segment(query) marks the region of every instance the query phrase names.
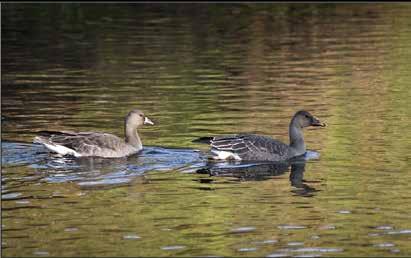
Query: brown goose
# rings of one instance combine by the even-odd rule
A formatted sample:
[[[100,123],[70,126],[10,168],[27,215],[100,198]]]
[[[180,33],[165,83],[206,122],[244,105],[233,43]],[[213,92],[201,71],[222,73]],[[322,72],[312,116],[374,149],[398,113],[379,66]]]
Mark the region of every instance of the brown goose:
[[[39,143],[45,145],[48,149],[61,155],[71,155],[77,157],[94,156],[110,158],[124,157],[138,152],[143,148],[142,143],[138,134],[137,128],[144,124],[155,124],[141,111],[136,109],[129,112],[125,119],[125,140],[111,134],[95,132],[48,131],[41,131],[34,139],[34,143]]]
[[[279,141],[266,136],[247,134],[227,135],[211,137],[202,137],[192,141],[194,142],[211,144],[211,153],[213,159],[220,159],[224,160],[229,159],[255,161],[281,161],[286,160],[305,154],[306,150],[306,147],[304,142],[302,128],[310,126],[319,126],[323,127],[327,125],[319,121],[320,120],[306,111],[298,111],[291,120],[289,127],[290,144],[288,145]]]

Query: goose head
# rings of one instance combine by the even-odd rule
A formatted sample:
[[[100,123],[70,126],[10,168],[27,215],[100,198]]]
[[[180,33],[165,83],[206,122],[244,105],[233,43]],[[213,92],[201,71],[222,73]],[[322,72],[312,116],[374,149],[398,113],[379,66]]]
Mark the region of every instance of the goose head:
[[[307,111],[301,110],[302,111],[298,111],[294,116],[292,120],[292,123],[296,126],[303,128],[311,126],[315,126],[324,127],[326,126],[326,124],[322,122],[316,117],[311,114]]]
[[[150,125],[154,125],[154,123],[146,116],[144,114],[141,110],[135,109],[131,111],[130,111],[126,117],[126,127],[135,128],[137,128],[141,126],[146,124]]]

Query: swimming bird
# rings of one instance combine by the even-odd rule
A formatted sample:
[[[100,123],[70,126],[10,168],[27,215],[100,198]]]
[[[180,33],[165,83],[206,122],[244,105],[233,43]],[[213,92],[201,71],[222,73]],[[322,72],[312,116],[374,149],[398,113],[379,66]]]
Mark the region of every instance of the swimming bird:
[[[137,131],[137,129],[144,124],[155,125],[149,118],[145,116],[143,112],[137,109],[134,109],[128,113],[124,120],[125,139],[122,139],[112,134],[96,132],[83,132],[61,131],[40,131],[38,136],[35,137],[33,142],[42,144],[50,150],[61,155],[69,155],[77,157],[93,157],[115,158],[128,156],[136,153],[142,150],[143,146]]]
[[[209,137],[201,137],[193,141],[197,143],[205,143],[211,145],[211,158],[221,160],[236,160],[259,161],[284,161],[305,154],[306,150],[303,135],[303,128],[310,126],[315,126],[326,127],[325,123],[320,122],[320,120],[308,112],[303,110],[302,110],[295,113],[289,125],[289,132],[290,144],[288,145],[282,142],[266,136],[251,134],[244,134],[228,135]]]

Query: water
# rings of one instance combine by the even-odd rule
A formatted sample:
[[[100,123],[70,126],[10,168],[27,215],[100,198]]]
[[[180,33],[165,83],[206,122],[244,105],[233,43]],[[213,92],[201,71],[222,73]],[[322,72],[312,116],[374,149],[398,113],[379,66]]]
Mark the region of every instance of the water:
[[[409,4],[114,4],[6,4],[2,8],[2,253],[6,256],[254,256],[411,256],[410,141],[411,24]],[[288,143],[287,127],[291,116],[299,109],[306,109],[328,123],[328,127],[305,131],[306,143],[310,151],[305,159],[287,163],[227,163],[209,164],[204,155],[208,146],[191,143],[196,137],[243,132],[265,134]],[[122,136],[123,116],[133,108],[141,108],[157,125],[139,130],[145,147],[141,155],[120,159],[76,159],[51,155],[41,146],[30,143],[38,130],[102,131]]]

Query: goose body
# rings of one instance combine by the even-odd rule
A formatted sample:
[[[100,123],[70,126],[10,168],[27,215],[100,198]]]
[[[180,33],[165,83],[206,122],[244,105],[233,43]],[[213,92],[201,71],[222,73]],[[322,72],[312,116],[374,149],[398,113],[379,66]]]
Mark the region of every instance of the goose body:
[[[126,116],[125,123],[125,139],[120,138],[117,136],[112,134],[97,132],[83,132],[61,131],[42,131],[34,138],[34,142],[42,144],[51,151],[63,155],[69,155],[77,157],[93,157],[115,158],[128,156],[139,152],[143,147],[137,131],[137,128],[144,124],[154,124],[151,120],[144,116],[142,112],[138,110],[133,110]]]
[[[253,134],[242,134],[228,135],[209,137],[204,137],[194,140],[194,142],[209,144],[211,148],[210,151],[213,159],[230,160],[265,161],[283,161],[305,154],[306,148],[303,137],[302,128],[310,126],[325,126],[325,124],[320,122],[317,118],[313,116],[307,111],[300,111],[295,114],[291,120],[289,127],[290,144],[289,145],[266,136]]]

